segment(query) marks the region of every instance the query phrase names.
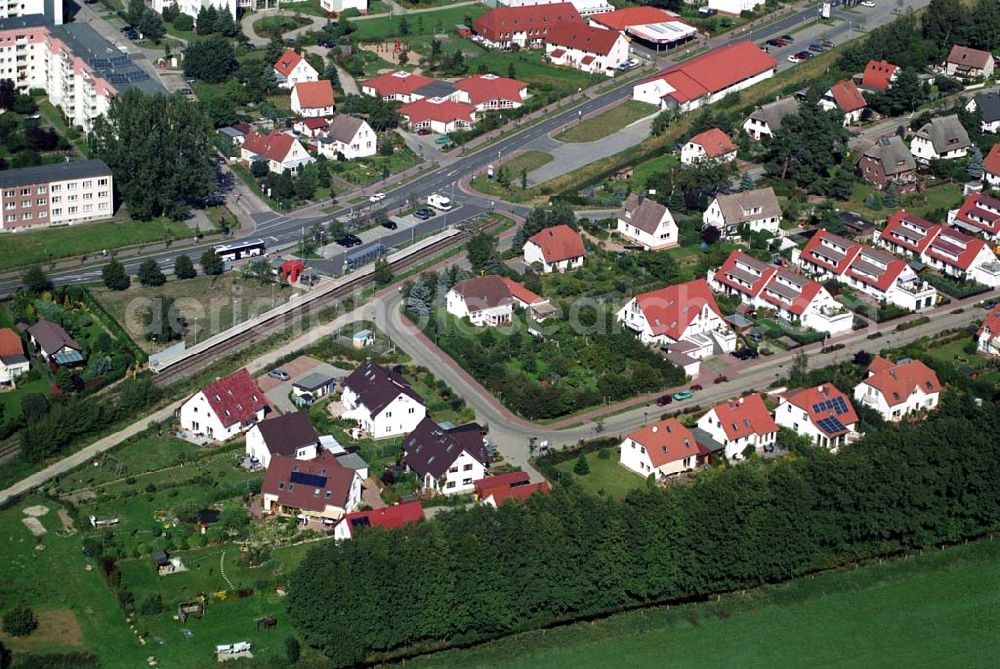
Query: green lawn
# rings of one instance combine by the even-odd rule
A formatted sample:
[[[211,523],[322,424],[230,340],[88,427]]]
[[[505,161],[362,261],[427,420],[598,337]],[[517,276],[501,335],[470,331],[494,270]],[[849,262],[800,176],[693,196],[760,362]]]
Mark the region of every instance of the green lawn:
[[[380,180],[386,173],[390,175],[402,172],[422,162],[421,158],[409,148],[397,133],[392,133],[390,137],[395,149],[391,156],[384,156],[379,154],[366,158],[346,162],[332,161],[328,163],[332,175],[356,185],[367,185]],[[387,139],[383,136],[379,138],[379,146]]]
[[[466,23],[469,18],[473,21],[486,12],[487,8],[479,4],[457,7],[449,7],[438,10],[411,15],[406,17],[408,28],[408,36],[432,35],[438,33],[452,33],[455,25],[459,23]],[[406,40],[406,36],[401,35],[400,26],[401,17],[387,17],[351,22],[357,29],[351,36],[352,40],[362,42],[371,42],[399,38]]]
[[[0,393],[0,406],[3,410],[3,415],[9,419],[20,415],[21,411],[21,402],[24,396],[30,393],[39,393],[47,396],[49,394],[50,382],[43,378],[23,383],[19,383],[15,389]]]
[[[313,20],[303,17],[296,18],[282,15],[276,16],[268,16],[257,20],[252,23],[252,29],[257,36],[265,37],[269,36],[272,32],[277,31],[282,33],[313,24]]]
[[[504,162],[495,169],[495,178],[491,180],[483,173],[473,178],[471,185],[477,190],[484,194],[515,202],[523,201],[532,196],[530,190],[521,189],[521,177],[522,171],[528,174],[555,159],[552,155],[538,150],[527,150]],[[506,188],[498,181],[500,168],[505,168],[509,184]]]
[[[606,459],[601,459],[596,452],[585,455],[590,469],[589,474],[580,476],[572,472],[577,460],[571,460],[557,465],[557,469],[572,475],[574,482],[580,485],[587,493],[598,494],[618,499],[624,498],[630,490],[647,485],[644,478],[624,468],[619,462],[617,448],[609,448],[610,457]]]
[[[723,599],[721,603],[683,605],[622,614],[598,621],[521,635],[469,650],[452,651],[406,662],[409,667],[460,668],[551,669],[568,667],[637,669],[651,667],[703,668],[736,667],[747,669],[779,667],[992,667],[1000,644],[1000,579],[1000,542],[983,541],[966,546],[930,551],[914,558],[805,577],[780,586]]]
[[[646,103],[630,100],[618,106],[575,124],[566,130],[555,136],[557,140],[570,143],[590,142],[606,137],[615,133],[638,120],[656,112],[656,107]]]
[[[157,219],[147,222],[114,220],[63,227],[59,227],[6,235],[0,249],[0,270],[42,263],[52,259],[96,253],[104,249],[110,249],[171,239],[182,239],[192,234],[186,223],[162,219]]]
[[[117,448],[105,458],[99,458],[100,465],[83,467],[67,474],[58,480],[57,486],[63,491],[73,491],[100,485],[127,476],[142,477],[143,473],[169,467],[190,461],[206,450],[192,443],[163,434],[162,436],[142,436],[131,439],[124,446]],[[125,464],[120,474],[115,471],[119,463]]]
[[[854,187],[849,201],[837,201],[836,206],[841,209],[851,211],[874,220],[884,219],[899,208],[903,208],[917,216],[943,219],[943,215],[946,210],[959,206],[962,200],[961,185],[954,183],[940,183],[929,187],[920,193],[901,197],[897,206],[884,205],[880,208],[871,208],[866,201],[871,196],[881,202],[884,195],[872,186],[864,182],[857,182]]]
[[[670,170],[679,164],[679,158],[672,153],[664,153],[664,154],[650,160],[645,161],[636,165],[633,173],[632,180],[636,187],[635,192],[641,193],[646,191],[646,183],[651,175]]]
[[[590,75],[568,67],[556,67],[543,62],[544,53],[540,51],[503,52],[482,50],[482,54],[469,59],[469,73],[477,71],[481,64],[489,71],[508,77],[512,65],[514,77],[527,82],[539,90],[551,90],[562,95],[573,93],[579,88],[586,87],[595,82],[607,78],[602,75]],[[537,91],[529,90],[533,96]]]

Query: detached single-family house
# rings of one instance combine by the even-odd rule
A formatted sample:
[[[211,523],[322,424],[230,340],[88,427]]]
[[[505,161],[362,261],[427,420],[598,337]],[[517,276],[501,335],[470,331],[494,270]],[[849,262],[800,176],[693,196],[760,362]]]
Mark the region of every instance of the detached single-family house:
[[[569,66],[586,73],[613,76],[621,64],[627,61],[629,56],[629,45],[624,35],[618,32],[592,27],[583,23],[577,24],[564,24],[554,25],[549,31],[545,40],[546,55],[553,64]]]
[[[714,160],[718,162],[730,162],[736,159],[737,148],[728,135],[718,128],[711,128],[694,136],[685,143],[681,150],[681,164],[690,165],[707,160]]]
[[[307,118],[323,118],[331,116],[335,111],[334,93],[331,81],[322,80],[296,83],[292,90],[290,97],[291,110],[297,115]]]
[[[1000,242],[1000,200],[982,193],[974,192],[968,194],[959,209],[948,211],[948,224],[971,234],[978,235],[994,243]]]
[[[620,235],[635,242],[645,250],[661,250],[678,245],[679,229],[667,207],[655,201],[631,192],[623,203],[623,207],[618,215],[617,230]]]
[[[428,77],[420,74],[403,71],[393,71],[375,77],[365,81],[360,85],[362,94],[381,98],[387,101],[394,101],[408,103],[427,98],[455,99],[458,93],[457,88],[449,82]]]
[[[881,357],[876,357],[869,367],[868,376],[854,388],[854,400],[878,412],[886,421],[897,422],[906,416],[920,412],[933,410],[938,404],[942,387],[934,371],[918,360],[906,359],[893,363]]]
[[[457,93],[457,101],[473,106],[477,112],[518,108],[522,106],[527,97],[528,84],[522,81],[492,74],[477,74],[455,82]]]
[[[995,306],[990,311],[977,331],[977,350],[982,353],[994,356],[1000,356],[1000,306]]]
[[[329,127],[329,121],[324,118],[321,117],[317,118],[307,118],[296,120],[293,124],[293,129],[295,132],[310,138],[317,138],[327,131]]]
[[[775,421],[779,426],[787,428],[808,439],[817,446],[836,451],[839,447],[854,442],[859,436],[857,429],[859,418],[848,397],[831,383],[825,383],[818,386],[784,394],[779,396],[779,403],[775,412]]]
[[[893,135],[870,144],[864,149],[857,165],[857,171],[863,179],[881,189],[885,188],[890,182],[894,184],[899,195],[915,192],[918,187],[915,159],[900,137]]]
[[[264,468],[268,467],[273,456],[282,456],[302,460],[309,460],[317,457],[319,450],[319,437],[306,412],[292,412],[257,423],[248,430],[246,440],[246,454],[251,458],[251,462]]]
[[[261,489],[264,512],[322,521],[331,525],[348,513],[355,511],[361,503],[362,487],[361,477],[353,470],[342,465],[332,453],[322,450],[315,458],[304,460],[277,455],[273,457],[267,469]]]
[[[753,112],[742,125],[744,130],[752,140],[759,140],[772,137],[782,126],[784,119],[799,113],[799,101],[794,96],[777,100],[763,105]]]
[[[658,482],[681,473],[693,470],[706,461],[710,453],[709,449],[699,444],[691,430],[674,418],[669,418],[629,433],[620,446],[620,464],[631,471],[643,477],[654,475],[654,479]]]
[[[514,308],[527,309],[535,320],[540,321],[551,314],[552,308],[548,300],[539,296],[508,278],[495,275],[486,275],[465,280],[455,285],[446,295],[446,308],[448,313],[460,319],[468,318],[472,324],[478,327],[503,325],[512,321]]]
[[[425,493],[450,495],[474,492],[474,483],[486,477],[489,466],[489,458],[481,425],[471,423],[451,428],[443,428],[429,418],[424,418],[406,438],[403,444],[403,463],[409,471],[416,473],[421,482],[421,488]]]
[[[349,513],[342,517],[334,529],[334,540],[341,541],[351,539],[359,532],[372,527],[376,527],[384,529],[395,529],[418,523],[425,518],[422,504],[418,501],[410,501],[397,504],[379,509]]]
[[[753,394],[718,404],[698,420],[697,427],[706,432],[716,441],[723,444],[726,458],[732,460],[742,460],[745,452],[751,447],[758,452],[774,445],[777,437],[778,427],[759,394]]]
[[[560,272],[581,267],[584,261],[585,249],[583,240],[579,233],[566,224],[546,228],[534,235],[525,242],[523,253],[523,259],[526,264],[531,265],[537,263],[541,265],[544,273]]]
[[[426,415],[426,407],[423,399],[399,373],[368,360],[346,377],[341,398],[344,410],[342,414],[343,418],[357,421],[360,427],[375,439],[408,434]]]
[[[713,290],[731,296],[738,296],[743,303],[758,309],[772,309],[777,316],[793,324],[834,335],[850,332],[853,325],[853,314],[836,300],[821,284],[794,273],[787,269],[762,262],[736,249],[717,270],[709,272],[707,279]]]
[[[725,321],[706,280],[699,279],[638,295],[632,299],[617,313],[616,318],[630,330],[645,344],[658,345],[671,351],[678,350],[695,359],[702,359],[720,353],[732,352],[736,346],[736,335]]]
[[[981,130],[985,133],[997,133],[1000,129],[1000,94],[996,91],[990,91],[977,94],[966,104],[966,109],[971,112],[979,112],[981,120]]]
[[[730,194],[718,194],[703,214],[703,227],[716,227],[723,236],[730,238],[738,237],[741,229],[745,226],[752,234],[763,231],[775,236],[780,235],[780,224],[782,217],[781,208],[773,189],[769,187]]]
[[[819,100],[819,105],[825,110],[836,110],[842,113],[844,118],[843,124],[847,126],[860,121],[864,111],[869,105],[853,80],[843,80],[832,85]]]
[[[289,48],[282,55],[273,65],[275,80],[280,87],[290,89],[299,83],[308,82],[316,82],[319,78],[319,74],[302,55]]]
[[[22,339],[15,331],[9,328],[1,328],[0,333],[0,387],[11,388],[16,385],[16,378],[30,369],[30,360],[25,354]]]
[[[435,98],[423,98],[403,105],[398,111],[411,130],[428,129],[437,134],[446,134],[455,130],[470,128],[475,122],[477,117],[475,108],[468,104],[457,102],[449,98],[433,97]]]
[[[251,428],[263,420],[271,410],[265,396],[247,370],[243,368],[226,377],[214,381],[182,403],[179,409],[179,422],[182,429],[219,441],[225,441]]]
[[[550,490],[547,482],[531,483],[526,472],[513,472],[494,476],[489,476],[474,483],[475,498],[482,504],[498,508],[509,499],[514,499],[520,504],[536,493],[543,494],[548,494]]]
[[[935,118],[920,128],[915,134],[911,142],[910,151],[917,160],[924,164],[936,159],[943,160],[960,158],[965,157],[972,145],[967,132],[956,115]]]
[[[38,321],[27,329],[29,340],[35,351],[53,370],[58,366],[71,366],[84,362],[83,348],[74,340],[64,328],[56,323],[44,319]]]
[[[861,87],[868,90],[886,92],[896,80],[900,73],[900,67],[886,61],[876,60],[870,60],[867,64],[862,77]]]
[[[983,179],[986,185],[995,189],[1000,189],[1000,142],[993,145],[990,151],[984,159],[984,174]]]
[[[331,119],[325,132],[316,139],[317,151],[331,160],[341,156],[347,160],[353,160],[373,156],[377,153],[377,134],[365,120],[344,114],[337,114]]]
[[[945,60],[944,66],[947,75],[963,79],[981,79],[990,77],[994,69],[994,61],[993,56],[990,52],[971,48],[959,45],[954,45]]]
[[[314,158],[310,156],[300,142],[293,135],[278,131],[273,131],[264,136],[253,131],[247,134],[241,147],[241,160],[248,165],[256,161],[264,161],[267,165],[270,172],[281,174],[286,168],[294,174],[304,165],[314,162]]]

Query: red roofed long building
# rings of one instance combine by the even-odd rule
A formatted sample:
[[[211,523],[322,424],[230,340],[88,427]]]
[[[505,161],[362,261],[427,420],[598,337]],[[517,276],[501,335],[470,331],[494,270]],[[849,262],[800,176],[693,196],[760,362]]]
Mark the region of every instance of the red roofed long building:
[[[412,130],[428,129],[435,133],[444,134],[460,129],[470,128],[476,121],[476,111],[472,106],[445,98],[430,98],[417,100],[406,104],[399,108],[399,112]]]
[[[240,148],[242,161],[248,165],[258,160],[266,162],[270,171],[280,175],[287,168],[294,173],[302,166],[315,161],[296,138],[290,134],[281,132],[275,130],[265,136],[252,131],[246,134],[244,141]]]
[[[635,85],[633,89],[633,99],[657,105],[662,109],[674,108],[683,111],[688,111],[719,100],[730,93],[742,90],[774,75],[777,67],[777,61],[750,41],[745,41],[717,48],[664,70]]]
[[[383,98],[384,100],[408,103],[424,98],[437,96],[441,92],[432,90],[426,94],[420,91],[443,82],[420,74],[403,71],[395,71],[380,75],[364,81],[361,85],[362,94]]]
[[[628,42],[624,36],[617,32],[589,26],[585,24],[573,24],[565,23],[553,27],[547,35],[545,40],[547,56],[553,64],[568,66],[581,71],[594,74],[604,73],[608,76],[613,76],[620,66],[628,60],[629,50]]]
[[[857,430],[858,416],[848,397],[832,384],[826,383],[815,387],[785,394],[779,398],[779,403],[775,413],[775,421],[780,427],[785,427],[810,440],[815,445],[835,451],[841,446],[852,442],[859,436]]]
[[[983,353],[995,356],[1000,356],[1000,306],[995,306],[990,311],[977,331],[978,350]]]
[[[617,319],[634,333],[643,343],[663,346],[671,350],[680,350],[690,357],[698,359],[735,350],[736,335],[725,322],[706,279],[699,279],[641,294],[629,301],[617,314]]]
[[[457,81],[455,85],[458,91],[457,96],[457,101],[472,105],[479,112],[502,109],[511,109],[521,107],[527,96],[528,83],[521,81],[491,74],[479,74]]]
[[[875,90],[884,91],[888,90],[899,75],[899,67],[889,62],[877,60],[870,60],[866,66],[862,80],[862,87]]]
[[[271,409],[265,396],[247,370],[243,368],[226,377],[214,381],[185,401],[179,408],[179,421],[182,429],[219,441],[225,441],[249,429],[264,418]]]
[[[960,208],[949,212],[948,221],[950,225],[970,233],[978,235],[994,243],[1000,242],[1000,200],[982,193],[973,192],[967,195]]]
[[[741,460],[744,452],[750,447],[759,452],[773,446],[776,441],[778,427],[759,394],[753,394],[733,400],[729,400],[716,406],[699,419],[697,427],[707,433],[716,441],[723,445],[726,457],[731,460]]]
[[[675,48],[697,37],[697,29],[681,21],[666,11],[654,7],[644,6],[629,7],[605,13],[594,14],[588,17],[593,26],[621,32],[646,47],[658,51]]]
[[[582,266],[584,261],[585,249],[583,240],[579,233],[567,225],[559,225],[544,229],[527,240],[524,247],[523,254],[524,262],[529,265],[536,263],[541,264],[544,273],[550,273],[554,271],[562,272],[568,269],[574,269]]]
[[[370,527],[377,527],[385,529],[391,529],[400,528],[420,522],[425,517],[421,503],[417,500],[398,504],[374,510],[349,513],[342,517],[334,529],[334,539],[339,541],[353,538],[358,532]]]
[[[705,160],[714,160],[720,162],[730,162],[736,159],[737,148],[727,134],[718,128],[711,128],[694,136],[685,143],[681,150],[681,163],[687,165],[693,164]]]
[[[881,357],[876,357],[869,367],[868,376],[854,388],[854,400],[876,411],[887,421],[897,422],[906,416],[934,409],[938,404],[940,391],[942,387],[935,372],[921,361],[908,359],[893,363]]]
[[[565,2],[541,5],[510,7],[498,7],[487,12],[476,20],[474,24],[475,39],[488,48],[498,48],[525,47],[545,41],[550,31],[557,25],[568,24],[584,26],[585,22],[573,4]]]
[[[620,463],[626,468],[644,477],[654,474],[657,481],[685,472],[693,470],[706,461],[710,453],[708,448],[699,444],[691,430],[673,417],[644,427],[629,434],[620,445]]]

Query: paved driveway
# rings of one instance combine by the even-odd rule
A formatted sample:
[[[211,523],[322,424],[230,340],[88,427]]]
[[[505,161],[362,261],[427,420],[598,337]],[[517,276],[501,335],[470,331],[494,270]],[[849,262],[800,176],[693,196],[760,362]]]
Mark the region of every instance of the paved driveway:
[[[291,391],[293,383],[313,372],[320,372],[339,378],[345,377],[349,372],[324,362],[308,356],[302,356],[281,365],[281,369],[290,375],[289,381],[283,381],[264,375],[258,379],[258,383],[272,407],[283,413],[293,412],[299,410],[288,397]]]

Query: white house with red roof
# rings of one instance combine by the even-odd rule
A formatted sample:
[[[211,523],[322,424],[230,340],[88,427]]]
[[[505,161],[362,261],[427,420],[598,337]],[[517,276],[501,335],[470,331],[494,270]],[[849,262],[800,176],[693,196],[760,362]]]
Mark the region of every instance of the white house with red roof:
[[[319,80],[319,74],[308,62],[303,55],[297,53],[289,47],[274,64],[273,68],[276,81],[280,87],[291,89],[298,83],[313,82]]]
[[[853,314],[836,300],[821,284],[783,268],[762,262],[736,249],[717,270],[708,272],[707,279],[713,290],[731,296],[738,296],[742,302],[755,308],[773,310],[777,316],[793,324],[834,335],[849,332],[853,325]]]
[[[633,192],[628,195],[617,218],[617,232],[627,239],[631,240],[646,250],[661,250],[678,245],[679,229],[668,208],[662,204]]]
[[[716,354],[730,352],[736,348],[736,335],[724,320],[706,279],[698,279],[686,283],[670,286],[638,295],[630,300],[616,315],[617,319],[645,344],[662,346],[671,350],[680,350],[691,358],[702,359]]]
[[[1000,242],[1000,200],[994,197],[976,192],[968,194],[959,209],[948,211],[948,224],[971,234],[978,235],[993,243]]]
[[[670,418],[652,424],[630,433],[620,444],[620,464],[631,471],[643,477],[654,475],[654,479],[658,482],[681,473],[693,470],[706,461],[710,453],[708,448],[699,444],[690,428],[686,427],[675,418]]]
[[[446,294],[446,309],[448,313],[460,319],[468,318],[473,325],[480,327],[504,325],[512,321],[514,308],[522,308],[528,310],[536,321],[541,321],[552,311],[549,301],[508,278],[497,275],[486,275],[479,277],[474,277],[458,283]]]
[[[331,116],[335,109],[334,94],[332,83],[328,80],[317,80],[319,81],[300,82],[295,84],[290,95],[290,102],[291,110],[301,117],[310,118],[321,118]]]
[[[718,128],[711,128],[694,136],[683,145],[680,158],[681,164],[690,165],[703,161],[712,160],[719,162],[730,162],[736,159],[737,153],[737,148],[728,135]]]
[[[995,306],[990,311],[977,331],[977,348],[979,352],[989,355],[1000,356],[1000,306]]]
[[[472,126],[476,120],[476,109],[470,105],[454,101],[448,98],[427,98],[405,104],[398,110],[411,130],[428,129],[433,132],[441,134],[446,134],[459,129],[466,129]]]
[[[778,61],[750,41],[743,41],[717,48],[666,69],[640,82],[633,87],[633,99],[657,105],[662,109],[676,109],[680,111],[688,111],[719,100],[730,93],[742,90],[773,76],[776,71]]]
[[[334,540],[339,541],[349,540],[367,528],[376,527],[384,529],[392,529],[401,528],[418,523],[425,518],[422,504],[418,501],[410,501],[397,504],[379,509],[349,513],[343,516],[334,528]]]
[[[574,4],[567,2],[555,3],[531,6],[499,7],[486,12],[475,21],[473,28],[476,41],[488,48],[499,48],[508,49],[514,47],[522,48],[544,42],[550,31],[556,26],[564,24],[585,25],[584,21]]]
[[[887,302],[911,311],[920,311],[933,307],[937,299],[937,290],[920,278],[907,262],[888,253],[825,231],[820,229],[809,241],[803,249],[792,249],[792,261],[807,273],[823,280],[831,278],[873,297],[881,302]]]
[[[525,242],[523,253],[524,262],[528,265],[537,263],[541,265],[544,273],[563,272],[569,269],[576,269],[583,265],[585,254],[584,242],[580,234],[569,226],[565,224],[546,228],[534,235]]]
[[[995,189],[1000,189],[1000,143],[996,143],[991,149],[984,160],[984,174],[983,179],[986,185]]]
[[[226,377],[215,380],[181,404],[178,411],[179,421],[181,428],[194,434],[219,441],[225,441],[244,432],[263,420],[271,410],[265,396],[247,370],[243,368]]]
[[[844,118],[843,124],[847,126],[860,121],[864,111],[868,105],[863,95],[853,80],[848,79],[833,84],[820,99],[818,103],[824,110],[836,110],[842,113]]]
[[[473,106],[478,113],[493,110],[520,108],[528,96],[528,84],[522,81],[492,74],[478,74],[455,82],[457,91],[456,101]]]
[[[612,77],[621,64],[629,59],[629,46],[624,34],[576,23],[557,25],[550,29],[545,40],[546,54],[554,65],[569,66],[581,71],[593,74],[602,73]]]
[[[895,422],[902,420],[905,416],[932,410],[937,407],[942,386],[935,372],[919,360],[906,359],[893,363],[881,357],[876,357],[870,365],[867,377],[854,387],[854,400],[878,412],[886,421]]]
[[[319,136],[325,132],[329,126],[329,122],[324,118],[305,118],[294,121],[293,130],[298,133],[307,137],[314,138]]]
[[[256,161],[265,161],[270,171],[280,175],[286,168],[295,174],[301,166],[314,162],[314,158],[310,156],[297,138],[290,134],[274,130],[265,136],[252,131],[245,136],[244,141],[240,148],[242,161],[248,165]]]
[[[392,71],[372,78],[362,82],[361,87],[362,94],[381,98],[387,101],[394,101],[407,103],[430,97],[453,98],[457,95],[455,87],[448,82],[428,77],[420,74],[403,71]]]
[[[808,439],[815,445],[835,452],[839,447],[854,442],[859,436],[857,429],[859,420],[856,412],[848,397],[831,383],[825,383],[814,387],[780,395],[775,413],[775,421],[779,426],[787,428]]]
[[[894,253],[909,258],[919,258],[938,231],[941,226],[930,222],[904,210],[900,210],[889,215],[885,226],[881,231],[877,230],[873,233],[873,243]]]
[[[724,446],[725,457],[730,460],[740,460],[751,446],[757,453],[775,445],[779,428],[760,395],[752,394],[719,404],[702,416],[697,423],[698,428],[705,431],[716,441]]]
[[[878,60],[870,60],[867,64],[862,77],[861,86],[866,89],[884,92],[889,89],[899,76],[900,72],[900,67],[886,61]]]

